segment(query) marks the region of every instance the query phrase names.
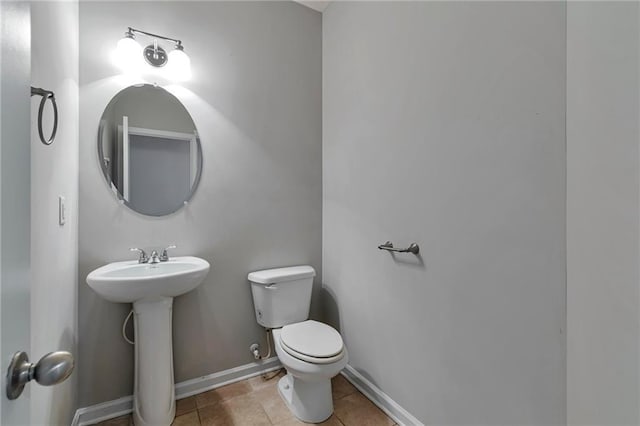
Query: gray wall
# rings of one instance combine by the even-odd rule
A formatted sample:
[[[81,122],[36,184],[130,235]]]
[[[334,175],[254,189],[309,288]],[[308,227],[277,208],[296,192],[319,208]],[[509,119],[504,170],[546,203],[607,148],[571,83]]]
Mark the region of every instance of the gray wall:
[[[55,91],[59,112],[59,125],[55,143],[45,147],[39,140],[36,123],[40,97],[31,97],[31,240],[32,293],[31,304],[31,349],[29,357],[36,360],[50,351],[67,350],[77,356],[77,327],[78,185],[78,4],[74,2],[33,2],[31,8],[32,52],[31,85]],[[31,386],[31,424],[70,424],[75,408],[78,370],[65,382],[55,387]],[[58,220],[58,195],[66,198],[66,225],[60,226]],[[49,110],[45,115],[45,129],[50,129],[52,115]]]
[[[567,192],[567,262],[568,272],[567,397],[568,423],[572,425],[640,425],[640,326],[639,322],[640,278],[638,268],[639,250],[639,190],[640,44],[640,8],[637,2],[569,2],[567,14]]]
[[[372,3],[333,2],[323,15],[323,177],[324,204],[323,275],[327,314],[340,328],[350,352],[350,364],[425,424],[518,424],[553,425],[565,423],[565,69],[565,5],[561,3],[477,2]],[[375,248],[388,239],[400,247],[416,240],[421,246],[421,256],[387,254]]]
[[[321,172],[321,14],[293,2],[156,2],[152,8],[145,2],[80,3],[80,149],[79,364],[79,407],[132,394],[133,350],[120,336],[120,327],[131,306],[103,301],[83,282],[90,270],[108,262],[132,258],[128,247],[157,247],[176,242],[175,255],[198,255],[213,265],[205,282],[196,290],[174,301],[174,362],[177,382],[252,362],[248,344],[263,339],[263,330],[256,324],[246,273],[263,268],[309,263],[320,272],[322,211]],[[169,87],[190,112],[200,133],[204,157],[204,169],[198,190],[188,207],[171,216],[158,219],[141,216],[116,203],[101,173],[97,158],[96,137],[100,116],[112,96],[128,84],[106,57],[95,52],[111,52],[128,26],[181,38],[192,62],[193,80],[182,85]]]

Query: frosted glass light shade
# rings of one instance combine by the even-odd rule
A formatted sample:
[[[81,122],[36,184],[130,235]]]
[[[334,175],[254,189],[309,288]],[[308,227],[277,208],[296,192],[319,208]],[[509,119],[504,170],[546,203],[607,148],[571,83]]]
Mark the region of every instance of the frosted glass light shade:
[[[127,72],[138,72],[143,64],[142,48],[138,42],[132,38],[124,36],[117,44],[116,57],[117,66]]]
[[[186,53],[180,48],[177,48],[169,53],[167,67],[167,74],[172,80],[179,81],[188,81],[191,77],[191,70],[190,59]]]

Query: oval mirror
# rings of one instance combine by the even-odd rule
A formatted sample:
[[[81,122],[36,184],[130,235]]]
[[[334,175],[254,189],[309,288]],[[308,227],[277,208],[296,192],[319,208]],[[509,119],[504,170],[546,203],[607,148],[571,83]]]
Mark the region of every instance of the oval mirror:
[[[188,111],[176,97],[164,89],[156,86],[146,84],[126,88],[115,95],[106,108],[101,118],[98,136],[98,154],[103,174],[115,196],[136,212],[152,216],[164,216],[179,210],[192,196],[198,184],[202,168],[202,152],[196,127]]]

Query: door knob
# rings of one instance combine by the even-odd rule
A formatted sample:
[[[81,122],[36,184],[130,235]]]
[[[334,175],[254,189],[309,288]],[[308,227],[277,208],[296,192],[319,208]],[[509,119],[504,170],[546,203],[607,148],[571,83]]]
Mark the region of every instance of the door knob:
[[[71,353],[64,351],[51,352],[45,355],[36,363],[30,363],[27,354],[22,351],[14,353],[7,374],[7,379],[6,392],[8,399],[13,400],[20,396],[26,384],[30,381],[35,379],[37,383],[46,386],[54,385],[60,383],[68,378],[71,374],[74,368],[75,362]]]

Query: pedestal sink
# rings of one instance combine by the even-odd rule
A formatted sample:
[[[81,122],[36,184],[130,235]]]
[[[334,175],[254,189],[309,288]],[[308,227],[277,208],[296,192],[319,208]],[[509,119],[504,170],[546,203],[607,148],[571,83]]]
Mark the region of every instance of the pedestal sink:
[[[87,276],[87,282],[91,288],[106,300],[123,303],[133,303],[134,311],[135,345],[135,366],[133,419],[136,425],[170,425],[175,415],[175,400],[172,347],[172,307],[173,297],[186,293],[196,288],[203,281],[209,270],[210,266],[208,262],[196,257],[176,257],[164,262],[151,264],[134,261],[115,262],[96,269]]]

